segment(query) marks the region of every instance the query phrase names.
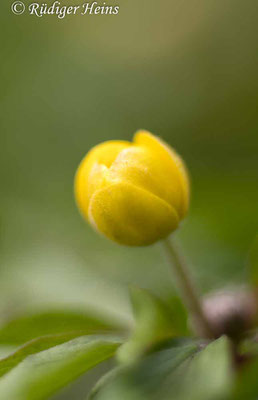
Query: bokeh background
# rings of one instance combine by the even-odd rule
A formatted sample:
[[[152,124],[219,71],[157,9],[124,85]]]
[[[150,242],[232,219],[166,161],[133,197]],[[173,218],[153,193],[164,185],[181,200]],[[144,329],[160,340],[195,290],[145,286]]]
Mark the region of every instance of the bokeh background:
[[[191,211],[177,234],[192,265],[192,272],[202,293],[233,283],[243,283],[246,275],[246,257],[258,225],[257,201],[258,197],[258,26],[257,21],[258,5],[256,0],[163,0],[117,0],[121,10],[118,16],[68,16],[63,21],[51,16],[38,18],[25,14],[18,16],[12,15],[9,0],[0,4],[1,57],[0,130],[0,323],[24,312],[52,308],[101,311],[127,323],[132,320],[128,296],[128,286],[135,285],[163,294],[173,289],[173,281],[166,267],[160,244],[140,249],[121,247],[98,236],[81,218],[75,206],[73,195],[73,177],[79,161],[93,145],[108,139],[131,139],[136,129],[145,128],[167,140],[184,158],[189,168],[192,184]],[[92,377],[86,381],[83,377],[74,385],[55,399],[85,398],[85,389]],[[64,5],[81,3],[67,0]]]

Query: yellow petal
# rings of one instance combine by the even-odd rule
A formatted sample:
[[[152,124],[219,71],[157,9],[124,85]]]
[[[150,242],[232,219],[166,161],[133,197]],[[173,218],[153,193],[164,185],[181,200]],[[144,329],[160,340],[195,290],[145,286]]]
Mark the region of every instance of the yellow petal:
[[[174,209],[166,202],[156,196],[145,190],[128,183],[123,182],[119,182],[107,186],[95,192],[90,201],[89,210],[89,220],[94,225],[97,230],[109,238],[121,244],[136,246],[142,246],[151,244],[160,239],[165,237],[178,226],[178,216]]]
[[[187,171],[182,159],[180,157],[174,150],[173,148],[168,145],[159,138],[146,131],[141,130],[136,133],[134,137],[134,143],[140,146],[144,146],[160,157],[166,165],[167,169],[167,174],[172,176],[176,173],[181,184],[181,201],[180,216],[183,217],[188,210],[189,206],[189,199],[190,195],[189,188],[189,180]]]
[[[75,195],[78,206],[82,213],[87,219],[90,198],[96,189],[97,190],[101,185],[106,171],[116,158],[120,151],[132,145],[130,142],[122,141],[108,141],[95,146],[84,158],[78,168],[75,178]]]
[[[119,180],[130,183],[136,186],[147,190],[166,201],[180,214],[181,210],[181,196],[182,198],[181,183],[178,174],[178,169],[167,168],[167,164],[160,155],[144,146],[135,146],[135,145],[121,151],[109,170],[108,179],[112,181]]]

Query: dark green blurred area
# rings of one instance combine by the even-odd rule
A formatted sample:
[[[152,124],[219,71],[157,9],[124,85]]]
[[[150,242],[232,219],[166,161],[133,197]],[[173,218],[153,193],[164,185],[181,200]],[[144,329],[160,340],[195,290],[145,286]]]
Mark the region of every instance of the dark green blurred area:
[[[26,309],[55,307],[103,309],[117,317],[131,320],[127,291],[128,285],[134,284],[164,293],[170,289],[169,273],[165,268],[160,246],[136,249],[121,247],[98,236],[81,218],[75,206],[73,196],[73,177],[79,161],[93,145],[108,139],[131,139],[136,129],[145,128],[162,137],[178,150],[187,163],[192,181],[192,199],[190,213],[178,235],[193,266],[193,271],[201,290],[206,291],[233,282],[243,282],[248,249],[257,231],[258,165],[258,98],[257,1],[173,0],[160,2],[152,0],[119,0],[120,12],[118,16],[69,16],[62,21],[53,16],[38,18],[28,15],[16,16],[11,13],[9,0],[0,4],[1,33],[0,156],[1,191],[0,206],[0,310],[3,319]],[[81,4],[71,0],[63,4]]]

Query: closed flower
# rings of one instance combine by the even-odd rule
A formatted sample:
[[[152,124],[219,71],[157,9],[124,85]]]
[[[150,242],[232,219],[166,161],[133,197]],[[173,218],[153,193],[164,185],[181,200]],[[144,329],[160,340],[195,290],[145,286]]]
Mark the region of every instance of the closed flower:
[[[176,229],[188,210],[189,202],[189,183],[187,173],[183,162],[173,149],[151,133],[144,131],[140,131],[135,134],[133,143],[125,141],[108,141],[98,145],[91,150],[82,161],[78,169],[75,179],[75,195],[78,206],[82,214],[96,230],[111,239],[121,244],[136,246],[142,246],[151,244],[167,236]]]

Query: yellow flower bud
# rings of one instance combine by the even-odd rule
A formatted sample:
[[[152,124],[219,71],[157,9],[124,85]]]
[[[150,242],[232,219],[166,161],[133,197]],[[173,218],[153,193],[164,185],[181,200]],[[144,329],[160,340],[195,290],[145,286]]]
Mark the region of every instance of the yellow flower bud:
[[[78,168],[75,179],[75,195],[78,206],[83,215],[95,229],[111,239],[121,244],[136,246],[142,246],[151,244],[165,237],[177,228],[180,221],[186,214],[189,204],[189,183],[187,173],[183,162],[173,149],[151,133],[144,131],[140,131],[135,134],[133,143],[125,141],[108,141],[94,147],[84,158]]]

